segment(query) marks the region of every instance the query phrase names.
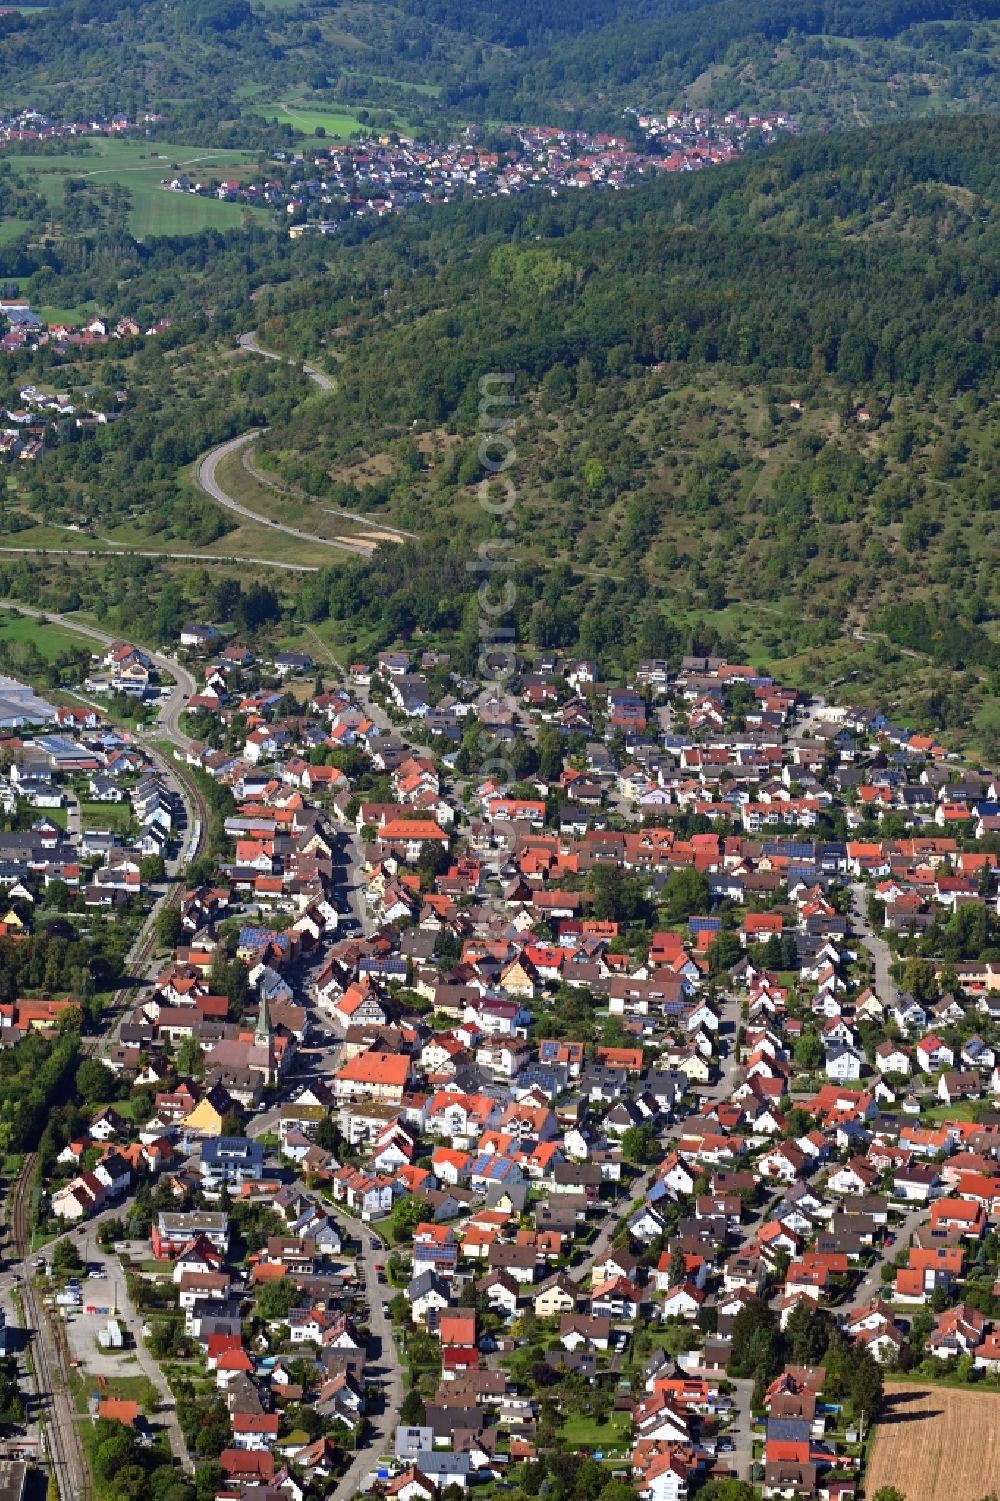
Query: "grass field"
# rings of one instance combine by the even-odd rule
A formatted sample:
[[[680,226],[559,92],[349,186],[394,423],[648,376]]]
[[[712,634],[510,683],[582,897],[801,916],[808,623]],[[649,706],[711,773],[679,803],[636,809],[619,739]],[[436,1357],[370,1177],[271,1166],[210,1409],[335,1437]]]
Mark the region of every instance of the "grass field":
[[[560,1439],[569,1446],[586,1448],[592,1451],[596,1449],[617,1449],[627,1444],[630,1427],[629,1419],[624,1415],[604,1424],[597,1423],[594,1419],[583,1416],[569,1416],[563,1423],[559,1433]]]
[[[205,228],[237,228],[249,210],[243,205],[163,190],[159,183],[183,172],[195,181],[206,177],[242,179],[256,174],[255,152],[184,146],[92,137],[90,151],[79,155],[70,153],[48,156],[11,153],[4,156],[14,167],[34,179],[57,217],[67,177],[78,177],[101,183],[119,182],[128,188],[132,196],[130,228],[137,237],[198,232]]]
[[[107,1375],[103,1377],[99,1388],[95,1376],[83,1376],[79,1381],[79,1385],[75,1394],[75,1405],[80,1413],[88,1411],[89,1395],[92,1390],[97,1391],[101,1399],[135,1400],[143,1412],[152,1413],[156,1411],[159,1401],[158,1392],[146,1375],[128,1376]]]
[[[317,128],[323,129],[327,140],[345,140],[361,128],[361,123],[354,112],[344,109],[301,106],[293,101],[254,103],[253,109],[264,117],[280,124],[286,124],[308,136],[315,136]]]
[[[940,1105],[921,1109],[921,1120],[937,1124],[948,1121],[969,1122],[976,1120],[976,1102],[970,1101],[958,1101],[951,1105]]]
[[[886,1383],[886,1413],[878,1426],[866,1479],[865,1493],[873,1497],[882,1486],[895,1486],[910,1501],[975,1501],[1000,1487],[1000,1426],[995,1421],[997,1394],[895,1383]]]
[[[47,323],[63,323],[73,325],[77,325],[85,323],[98,312],[97,302],[89,301],[77,304],[57,306],[49,305],[38,307],[34,309],[41,320]]]
[[[0,641],[12,645],[25,645],[31,642],[49,662],[65,650],[86,644],[86,639],[63,627],[49,622],[41,622],[32,617],[15,615],[4,609],[0,613]]]
[[[58,551],[65,548],[98,552],[103,549],[103,543],[98,539],[69,527],[52,524],[40,524],[0,536],[0,552],[7,553],[14,551],[41,552],[48,550]]]

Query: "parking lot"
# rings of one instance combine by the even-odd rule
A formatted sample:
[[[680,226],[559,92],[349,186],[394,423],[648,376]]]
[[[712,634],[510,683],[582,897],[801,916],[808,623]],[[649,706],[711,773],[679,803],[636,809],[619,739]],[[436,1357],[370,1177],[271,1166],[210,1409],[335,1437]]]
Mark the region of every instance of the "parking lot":
[[[70,1355],[89,1374],[110,1376],[137,1374],[137,1358],[134,1350],[104,1349],[98,1344],[98,1334],[105,1330],[116,1308],[121,1315],[121,1294],[117,1282],[105,1270],[104,1275],[80,1276],[81,1305],[77,1307],[57,1310],[64,1318]],[[124,1320],[119,1317],[119,1325],[124,1333]]]

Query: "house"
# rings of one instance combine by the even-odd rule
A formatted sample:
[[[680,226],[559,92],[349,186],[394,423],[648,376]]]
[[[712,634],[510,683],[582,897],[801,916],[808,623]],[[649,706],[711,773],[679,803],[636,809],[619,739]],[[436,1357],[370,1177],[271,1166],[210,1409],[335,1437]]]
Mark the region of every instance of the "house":
[[[827,1078],[837,1082],[854,1082],[861,1078],[864,1067],[864,1058],[854,1047],[845,1043],[836,1043],[827,1050],[824,1067]]]
[[[269,1450],[277,1441],[280,1420],[278,1413],[263,1413],[236,1412],[233,1416],[233,1444],[235,1448],[246,1450]]]
[[[417,1273],[406,1288],[406,1296],[410,1304],[412,1316],[416,1322],[425,1324],[449,1305],[449,1296],[447,1284],[430,1268]]]
[[[224,1184],[231,1188],[241,1188],[245,1182],[259,1181],[263,1177],[264,1147],[260,1142],[242,1138],[220,1136],[205,1141],[202,1148],[200,1172],[205,1188],[210,1191]]]
[[[607,1317],[594,1317],[572,1313],[567,1313],[560,1316],[559,1333],[560,1344],[567,1350],[589,1349],[607,1351],[610,1345],[611,1329],[611,1320]]]
[[[570,1278],[560,1274],[538,1290],[534,1296],[532,1306],[537,1317],[547,1319],[576,1311],[580,1295],[579,1288]]]
[[[706,1295],[688,1282],[667,1290],[662,1305],[662,1318],[667,1319],[680,1319],[694,1323],[698,1318]]]
[[[920,1039],[916,1045],[915,1054],[920,1069],[927,1073],[935,1073],[942,1069],[950,1069],[954,1062],[953,1049],[932,1031]]]
[[[898,1044],[888,1040],[875,1047],[875,1066],[879,1073],[909,1076],[912,1070],[912,1062],[909,1052]]]
[[[947,1359],[957,1355],[974,1352],[982,1343],[985,1335],[986,1321],[981,1313],[967,1304],[963,1303],[940,1314],[928,1340],[928,1352],[938,1359]]]

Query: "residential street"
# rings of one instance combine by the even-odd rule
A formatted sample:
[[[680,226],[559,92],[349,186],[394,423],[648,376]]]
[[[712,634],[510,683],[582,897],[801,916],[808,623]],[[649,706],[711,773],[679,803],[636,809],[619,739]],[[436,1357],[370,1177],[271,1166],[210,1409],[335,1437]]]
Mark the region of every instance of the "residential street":
[[[884,1296],[888,1299],[890,1295],[885,1292],[880,1273],[882,1266],[893,1259],[897,1250],[901,1248],[905,1250],[909,1245],[910,1238],[928,1215],[928,1205],[918,1205],[906,1212],[898,1229],[894,1231],[894,1244],[883,1248],[876,1263],[859,1286],[851,1302],[852,1307],[862,1306],[876,1297]]]
[[[371,1333],[365,1377],[379,1384],[382,1395],[382,1405],[368,1414],[368,1440],[358,1451],[345,1475],[341,1478],[332,1494],[335,1501],[351,1501],[380,1455],[392,1452],[403,1396],[402,1370],[391,1321],[383,1299],[393,1294],[393,1288],[379,1283],[375,1265],[387,1259],[388,1251],[377,1230],[348,1215],[340,1206],[330,1204],[330,1208],[360,1240],[364,1286],[369,1309],[369,1326]],[[371,1240],[378,1241],[377,1248],[372,1246]]]
[[[887,942],[872,930],[867,917],[867,890],[860,882],[851,885],[851,919],[853,928],[872,957],[874,966],[874,988],[879,999],[887,1005],[894,1001],[897,991],[890,972],[893,956]]]
[[[754,1379],[729,1377],[734,1390],[734,1423],[727,1433],[734,1445],[733,1451],[725,1456],[740,1481],[750,1481],[752,1466],[752,1420],[751,1401],[754,1384]]]

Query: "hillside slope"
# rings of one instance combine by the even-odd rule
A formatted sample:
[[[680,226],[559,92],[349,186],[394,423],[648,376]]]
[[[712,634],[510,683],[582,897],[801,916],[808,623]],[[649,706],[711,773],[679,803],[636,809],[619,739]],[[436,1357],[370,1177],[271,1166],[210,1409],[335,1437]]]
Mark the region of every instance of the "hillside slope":
[[[626,194],[498,204],[419,217],[379,230],[360,252],[344,246],[322,278],[271,295],[264,339],[339,362],[335,421],[328,403],[311,402],[267,434],[261,458],[319,501],[386,513],[450,547],[468,549],[484,530],[475,437],[480,377],[492,371],[516,372],[518,547],[525,579],[517,607],[524,637],[614,655],[656,650],[701,622],[782,658],[875,630],[996,683],[997,473],[1000,257],[1000,125],[974,120],[802,142],[735,167]],[[412,581],[380,582],[378,596],[351,607],[376,618],[393,588],[408,590],[408,618],[432,629],[440,622]],[[454,622],[475,581],[439,607]]]
[[[175,125],[235,120],[294,95],[300,103],[391,106],[419,127],[449,117],[614,124],[625,106],[663,110],[684,102],[716,109],[791,110],[810,126],[1000,107],[1000,5],[997,0],[646,0],[548,4],[460,5],[453,0],[401,0],[379,7],[366,0],[251,0],[96,0],[88,6],[69,0],[36,14],[0,17],[0,79],[6,104],[28,104],[69,114],[98,110],[165,111]]]

